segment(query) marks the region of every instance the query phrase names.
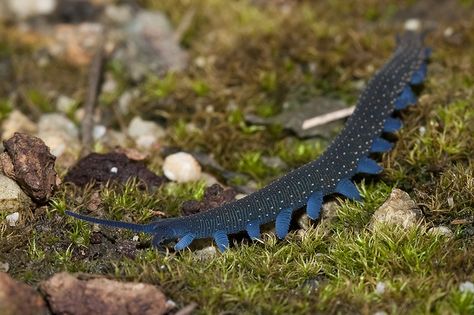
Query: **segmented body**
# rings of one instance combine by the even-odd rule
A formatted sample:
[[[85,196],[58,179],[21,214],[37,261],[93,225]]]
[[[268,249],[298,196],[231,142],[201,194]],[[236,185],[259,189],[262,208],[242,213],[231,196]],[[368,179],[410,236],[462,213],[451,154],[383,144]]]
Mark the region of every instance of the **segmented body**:
[[[319,215],[320,207],[324,196],[338,193],[350,198],[358,200],[360,196],[351,179],[357,173],[378,174],[382,169],[368,157],[371,152],[384,152],[390,150],[392,144],[379,137],[385,132],[393,132],[401,127],[401,121],[391,117],[393,112],[414,103],[416,99],[409,84],[421,84],[426,74],[426,66],[427,50],[424,48],[419,33],[408,32],[403,35],[392,57],[369,82],[360,96],[354,113],[348,120],[345,127],[328,148],[319,158],[296,169],[276,180],[260,190],[241,199],[207,211],[185,217],[166,219],[143,225],[132,224],[99,219],[68,212],[72,216],[95,223],[146,232],[155,234],[153,243],[158,244],[164,240],[178,238],[179,242],[175,246],[177,250],[187,247],[194,239],[213,237],[221,250],[225,250],[229,245],[227,235],[245,230],[253,238],[259,238],[259,225],[276,220],[276,234],[282,239],[287,233],[293,211],[306,205],[309,218],[316,219]]]

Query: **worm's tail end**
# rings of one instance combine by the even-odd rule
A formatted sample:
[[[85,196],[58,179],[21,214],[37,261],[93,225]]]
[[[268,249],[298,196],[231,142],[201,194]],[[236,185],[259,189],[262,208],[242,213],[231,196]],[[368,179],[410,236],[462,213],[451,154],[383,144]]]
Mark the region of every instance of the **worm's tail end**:
[[[74,217],[78,219],[92,223],[103,225],[111,227],[126,229],[131,230],[137,232],[141,232],[150,233],[153,228],[153,224],[137,224],[125,222],[102,219],[89,216],[80,214],[67,210],[66,209],[65,213],[70,216]]]

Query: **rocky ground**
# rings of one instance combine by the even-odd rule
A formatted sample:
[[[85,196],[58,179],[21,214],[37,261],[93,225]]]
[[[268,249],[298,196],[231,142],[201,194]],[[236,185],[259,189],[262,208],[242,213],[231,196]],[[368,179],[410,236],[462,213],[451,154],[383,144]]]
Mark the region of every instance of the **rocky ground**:
[[[9,1],[0,1],[0,122],[2,145],[0,164],[0,314],[207,314],[212,313],[303,314],[474,314],[474,79],[474,3],[470,1],[247,1],[203,0],[195,1],[37,0]],[[364,85],[394,50],[395,35],[407,27],[421,27],[429,31],[425,42],[433,49],[427,82],[419,90],[419,103],[400,114],[405,126],[395,137],[395,149],[379,158],[385,170],[383,175],[356,179],[365,202],[352,202],[336,197],[324,204],[321,219],[314,223],[300,210],[294,217],[291,234],[283,241],[277,240],[269,224],[261,242],[252,242],[243,234],[233,236],[231,249],[221,255],[210,240],[195,241],[189,250],[174,252],[170,243],[164,250],[151,248],[150,236],[88,224],[65,215],[65,209],[98,217],[144,224],[155,219],[193,214],[239,198],[320,155],[341,128]],[[308,126],[309,119],[316,117],[319,124]]]

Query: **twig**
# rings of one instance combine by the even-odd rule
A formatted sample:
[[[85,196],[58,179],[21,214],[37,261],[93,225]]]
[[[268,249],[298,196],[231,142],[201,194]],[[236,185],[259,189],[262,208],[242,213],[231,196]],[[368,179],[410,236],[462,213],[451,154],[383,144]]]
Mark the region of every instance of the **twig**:
[[[91,65],[89,76],[89,83],[87,97],[86,102],[84,107],[85,111],[84,118],[82,125],[82,143],[83,147],[82,151],[83,155],[85,155],[91,152],[93,140],[94,115],[94,111],[97,100],[98,95],[102,77],[102,72],[105,54],[104,53],[104,36],[102,36],[101,40],[93,59]]]
[[[331,122],[335,120],[341,119],[351,115],[353,112],[355,108],[355,106],[351,106],[353,107],[346,108],[332,112],[322,115],[317,116],[303,121],[302,128],[304,130],[312,128],[321,125]]]
[[[188,10],[181,19],[181,20],[176,29],[173,35],[175,42],[179,42],[181,41],[184,34],[189,28],[190,27],[196,12],[195,8]]]

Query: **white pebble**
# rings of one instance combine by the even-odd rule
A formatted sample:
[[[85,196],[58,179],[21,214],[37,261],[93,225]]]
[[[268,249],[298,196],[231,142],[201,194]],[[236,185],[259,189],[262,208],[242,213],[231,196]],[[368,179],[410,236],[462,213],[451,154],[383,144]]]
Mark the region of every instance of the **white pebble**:
[[[115,174],[118,173],[118,168],[116,167],[112,167],[110,170],[110,172]]]
[[[137,242],[139,241],[139,236],[138,235],[134,235],[132,239],[132,241]]]
[[[470,282],[471,281],[467,281],[462,283],[459,285],[459,290],[464,293],[473,293],[474,295],[474,283]]]
[[[9,268],[9,263],[7,262],[1,262],[0,260],[0,272],[8,272]]]
[[[444,30],[443,35],[446,37],[451,37],[454,33],[454,29],[452,27],[448,27]]]
[[[19,212],[14,212],[14,213],[7,215],[6,218],[5,218],[8,225],[13,227],[14,226],[15,226],[19,219]]]
[[[68,113],[72,111],[76,105],[77,103],[75,100],[65,95],[61,95],[57,98],[56,105],[56,109],[61,112],[66,113]]]
[[[454,205],[454,201],[453,197],[448,197],[447,202],[449,207],[452,208]]]
[[[418,19],[412,18],[414,19],[410,19],[406,20],[404,26],[405,30],[410,31],[416,31],[420,30],[421,26],[421,21]]]
[[[381,295],[384,294],[386,287],[385,283],[383,282],[377,282],[375,290],[375,292],[377,295]]]
[[[152,145],[156,143],[158,139],[165,137],[165,132],[163,128],[156,123],[152,121],[148,121],[144,120],[139,117],[134,117],[131,121],[128,128],[128,133],[130,137],[134,139],[135,143],[140,147],[146,149],[150,149]]]
[[[419,132],[422,137],[426,132],[426,128],[422,126],[420,127],[419,128]]]
[[[105,126],[101,125],[95,125],[93,129],[93,136],[94,140],[98,140],[104,136],[106,134],[107,130]]]
[[[437,227],[433,227],[427,231],[433,235],[439,236],[450,237],[454,236],[453,232],[448,227],[444,226],[435,226]]]
[[[201,167],[191,154],[183,152],[177,152],[179,153],[172,154],[166,157],[163,166],[163,172],[167,178],[173,181],[182,182],[186,182],[198,180],[201,176]]]

